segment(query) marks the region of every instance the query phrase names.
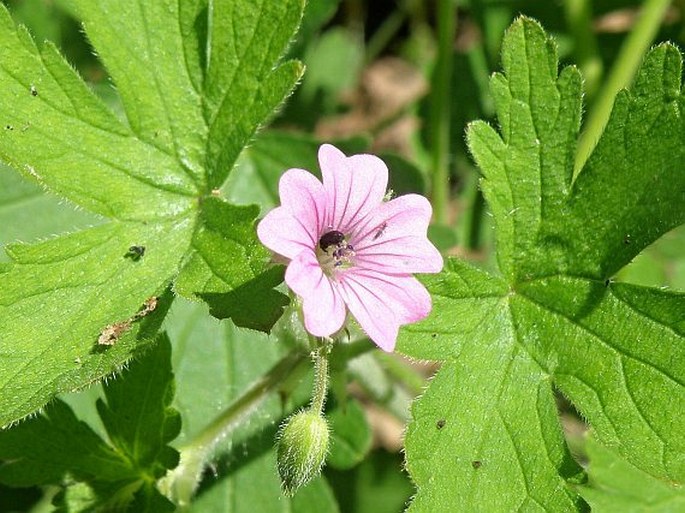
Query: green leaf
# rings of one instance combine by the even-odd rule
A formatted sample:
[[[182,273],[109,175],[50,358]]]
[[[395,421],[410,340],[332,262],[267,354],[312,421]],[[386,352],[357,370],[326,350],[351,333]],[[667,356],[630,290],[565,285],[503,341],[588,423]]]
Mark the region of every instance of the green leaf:
[[[154,330],[142,334],[136,321],[109,347],[98,346],[98,337],[110,327],[128,325],[149,297],[160,295],[181,272],[177,290],[189,295],[204,291],[205,284],[221,285],[223,294],[240,288],[241,298],[253,280],[272,316],[257,322],[265,330],[283,303],[283,297],[264,287],[273,281],[260,278],[267,265],[266,253],[257,244],[252,226],[257,210],[233,208],[210,195],[227,176],[243,147],[298,80],[302,67],[296,62],[277,64],[300,19],[303,1],[267,2],[236,1],[213,4],[201,0],[163,1],[132,6],[116,1],[64,0],[64,4],[80,20],[116,85],[126,118],[122,121],[103,104],[49,43],[37,48],[24,28],[15,26],[4,7],[0,7],[0,72],[2,128],[0,132],[0,159],[55,194],[108,220],[103,225],[38,244],[7,246],[11,264],[2,266],[0,277],[0,427],[21,418],[45,404],[56,393],[78,389],[116,370],[154,336]],[[142,258],[130,258],[131,245],[145,248]],[[222,315],[249,319],[244,309],[235,313],[230,309]],[[164,308],[149,316],[160,322]],[[228,222],[238,223],[226,231]]]
[[[351,468],[362,461],[371,448],[372,434],[363,409],[357,400],[347,400],[344,407],[338,406],[327,412],[326,416],[329,422],[331,432],[330,449],[326,461],[327,465],[342,470]]]
[[[431,277],[426,283],[434,296],[434,312],[426,322],[417,324],[412,330],[413,338],[403,338],[401,349],[411,355],[427,358],[448,357],[423,397],[413,405],[411,422],[406,436],[407,466],[420,491],[411,505],[413,511],[449,510],[459,504],[467,510],[506,511],[536,507],[546,511],[574,511],[577,500],[565,486],[563,478],[570,478],[581,472],[564,446],[549,377],[528,354],[526,347],[521,344],[507,303],[508,291],[505,281],[452,259],[442,276]]]
[[[285,268],[282,266],[274,266],[246,283],[226,293],[203,293],[199,295],[210,307],[210,314],[219,319],[232,319],[236,325],[268,333],[272,328],[275,322],[283,315],[284,309],[289,303],[289,297],[273,288],[283,283]]]
[[[400,511],[404,511],[414,489],[403,468],[401,455],[397,453],[390,453],[382,449],[376,449],[358,465],[352,469],[345,471],[339,471],[328,467],[324,472],[331,483],[340,502],[342,511],[348,513],[396,513]]]
[[[177,437],[180,431],[180,417],[177,411],[170,407],[174,394],[174,385],[171,367],[171,347],[168,339],[163,338],[154,349],[132,363],[126,378],[114,380],[104,389],[105,401],[98,400],[97,407],[110,441],[117,451],[155,479],[161,477],[167,469],[175,467],[178,462],[178,453],[166,445]]]
[[[111,481],[122,478],[133,478],[135,475],[128,466],[126,461],[112,448],[108,446],[84,423],[79,421],[68,406],[59,400],[55,400],[46,408],[42,414],[23,423],[10,430],[0,431],[0,456],[6,461],[0,469],[0,480],[4,483],[18,488],[38,484],[59,483],[68,471],[77,479],[85,481],[98,477]]]
[[[123,333],[115,345],[106,347],[98,345],[98,336],[109,325],[129,319],[139,311],[145,298],[161,294],[167,282],[176,270],[178,256],[164,250],[167,244],[182,246],[191,226],[180,227],[174,222],[149,224],[111,222],[101,226],[34,245],[9,245],[6,250],[13,260],[12,268],[0,275],[0,345],[3,349],[0,358],[1,424],[20,418],[40,406],[54,393],[80,387],[110,372],[131,356],[138,345],[150,340],[155,330],[140,331],[145,322],[153,321],[158,327],[166,308],[159,308],[140,322],[133,322],[130,330]],[[125,256],[132,243],[146,246],[145,256],[137,262]]]
[[[685,493],[681,487],[655,478],[649,474],[644,472],[622,459],[613,451],[590,439],[585,445],[590,459],[589,472],[590,481],[588,486],[579,487],[579,491],[591,506],[593,512],[602,513],[675,512],[685,510]]]
[[[108,435],[109,443],[99,437],[88,425],[77,419],[70,408],[57,399],[47,407],[42,415],[26,421],[12,429],[0,432],[0,459],[7,460],[0,469],[0,481],[13,486],[56,484],[71,488],[73,479],[77,482],[74,488],[63,490],[55,502],[66,511],[85,511],[92,507],[105,507],[130,503],[136,511],[169,511],[170,502],[161,496],[154,486],[155,481],[178,463],[178,453],[166,445],[177,436],[180,428],[180,419],[177,412],[169,408],[173,395],[173,380],[170,358],[171,348],[167,338],[162,336],[154,348],[132,363],[124,378],[115,380],[105,389],[106,403],[98,399],[97,408]]]
[[[668,233],[635,258],[631,263],[619,272],[618,279],[641,285],[662,287],[666,286],[685,291],[685,254],[683,250],[685,246],[685,225],[680,227]]]
[[[176,280],[175,290],[186,297],[199,296],[210,304],[212,314],[219,318],[231,318],[239,325],[268,332],[282,313],[289,300],[286,296],[272,289],[282,281],[283,270],[273,269],[263,272],[270,255],[257,239],[253,222],[259,211],[257,206],[244,207],[231,205],[218,198],[211,197],[204,200],[201,218],[202,225],[193,235],[192,245],[194,252]]]
[[[649,52],[632,92],[621,93],[610,123],[589,163],[574,184],[571,180],[581,107],[580,75],[573,67],[558,72],[555,46],[535,21],[520,17],[507,32],[503,47],[504,74],[495,74],[491,83],[502,134],[481,122],[472,124],[467,135],[470,148],[483,173],[481,185],[495,220],[500,277],[452,259],[441,275],[424,279],[435,300],[429,319],[405,329],[398,347],[411,356],[445,361],[427,391],[414,405],[406,439],[407,465],[419,489],[411,511],[463,509],[494,511],[533,509],[558,512],[583,510],[584,504],[569,484],[583,479],[581,468],[572,460],[561,433],[553,392],[555,387],[569,398],[593,428],[600,443],[613,447],[622,458],[655,478],[680,483],[685,482],[685,426],[680,419],[685,406],[685,294],[613,282],[611,277],[646,245],[685,220],[683,205],[685,186],[685,120],[681,117],[680,56],[674,46],[662,45]]]
[[[39,237],[47,237],[57,233],[72,231],[77,228],[85,228],[99,223],[102,218],[64,204],[57,198],[44,193],[39,187],[23,179],[15,172],[4,165],[0,165],[0,224],[3,228],[0,232],[0,246],[21,240],[25,241],[34,240]],[[7,256],[2,251],[0,258],[4,260]]]

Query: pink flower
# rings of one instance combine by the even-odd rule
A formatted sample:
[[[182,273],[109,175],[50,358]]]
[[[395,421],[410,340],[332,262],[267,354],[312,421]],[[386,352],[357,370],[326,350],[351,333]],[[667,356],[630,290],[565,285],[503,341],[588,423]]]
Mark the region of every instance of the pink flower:
[[[333,145],[325,144],[320,147],[318,156],[323,178],[323,185],[314,175],[303,169],[288,169],[279,181],[279,192],[282,205],[269,212],[259,224],[257,230],[261,242],[273,251],[289,260],[285,276],[286,283],[302,300],[305,329],[314,336],[330,336],[341,329],[349,311],[369,337],[383,350],[392,351],[395,347],[399,326],[426,318],[431,308],[431,298],[427,290],[410,273],[436,273],[442,269],[443,261],[438,251],[428,240],[426,234],[432,211],[430,203],[421,195],[409,194],[384,202],[388,178],[388,168],[377,156],[363,154],[347,157]]]

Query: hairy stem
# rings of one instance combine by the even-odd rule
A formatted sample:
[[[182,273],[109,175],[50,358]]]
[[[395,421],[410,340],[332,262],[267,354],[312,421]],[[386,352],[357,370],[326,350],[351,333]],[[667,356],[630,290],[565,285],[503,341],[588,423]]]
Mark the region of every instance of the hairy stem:
[[[286,355],[255,383],[233,402],[217,417],[200,432],[179,449],[181,455],[179,464],[160,484],[160,489],[181,507],[189,505],[193,494],[198,484],[207,459],[211,456],[218,442],[224,439],[247,417],[254,412],[264,399],[271,393],[291,374],[297,372],[299,368],[307,365],[307,355],[300,352],[295,351]]]
[[[330,346],[325,340],[322,345],[318,348],[314,354],[314,387],[310,407],[310,411],[322,416],[328,389],[328,358],[330,351]]]
[[[308,355],[300,351],[292,351],[275,364],[272,368],[235,400],[200,432],[178,449],[181,453],[179,465],[159,482],[159,489],[182,509],[189,506],[207,462],[219,442],[224,439],[251,414],[255,411],[266,397],[306,370],[309,365]],[[314,360],[315,369],[314,394],[311,405],[312,411],[322,411],[325,401],[328,383],[328,355],[334,349],[340,364],[374,348],[367,339],[347,344],[335,344],[331,347],[330,341],[325,341],[317,347]]]

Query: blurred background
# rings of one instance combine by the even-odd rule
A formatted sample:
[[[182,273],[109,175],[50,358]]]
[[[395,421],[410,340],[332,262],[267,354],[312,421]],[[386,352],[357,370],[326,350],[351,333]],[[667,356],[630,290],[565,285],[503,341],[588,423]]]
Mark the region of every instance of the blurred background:
[[[285,58],[300,59],[308,66],[302,82],[239,162],[222,191],[227,198],[240,203],[257,203],[266,211],[276,203],[275,177],[291,165],[316,170],[315,150],[320,141],[334,141],[348,152],[373,151],[386,160],[391,170],[391,186],[396,194],[415,191],[429,196],[434,206],[434,221],[429,234],[445,253],[461,256],[491,269],[495,266],[492,226],[478,184],[478,173],[465,146],[465,128],[470,121],[483,118],[496,126],[494,106],[488,88],[489,75],[500,69],[499,55],[503,32],[519,14],[536,18],[556,40],[562,65],[578,65],[585,79],[584,113],[586,123],[609,105],[617,88],[628,84],[645,50],[655,43],[668,40],[685,48],[685,0],[549,0],[310,0],[298,35]],[[343,513],[388,513],[402,511],[414,489],[402,468],[401,440],[411,398],[417,395],[434,367],[414,366],[382,356],[362,365],[353,393],[363,406],[370,428],[365,438],[373,449],[361,463],[329,466],[325,471]],[[76,210],[21,179],[11,170],[1,167],[0,176],[0,244],[18,240],[28,241],[102,222],[86,212]],[[58,0],[5,0],[16,20],[27,26],[39,45],[54,43],[91,86],[119,115],[124,116],[113,86],[80,27]],[[634,283],[685,290],[685,231],[681,228],[664,236],[619,273],[618,279]],[[582,435],[585,426],[569,404],[560,396],[559,405],[570,446],[579,459],[583,458]],[[41,496],[40,491],[0,489],[0,511],[28,511]],[[390,375],[403,373],[402,386],[391,394],[368,376],[369,364]]]

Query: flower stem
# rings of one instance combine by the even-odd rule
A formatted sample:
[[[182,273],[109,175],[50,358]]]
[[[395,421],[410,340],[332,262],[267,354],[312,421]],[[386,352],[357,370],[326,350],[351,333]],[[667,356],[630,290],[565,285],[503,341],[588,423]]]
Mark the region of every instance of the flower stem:
[[[310,407],[310,411],[322,416],[328,389],[328,358],[331,348],[330,344],[325,340],[319,347],[314,354],[314,387]]]
[[[453,47],[456,29],[456,3],[452,0],[437,0],[438,50],[437,60],[433,75],[433,84],[430,99],[430,115],[429,124],[431,137],[433,177],[432,182],[432,197],[435,219],[438,223],[446,224],[448,220],[450,133],[451,100],[450,87],[452,73]]]
[[[579,139],[575,162],[574,177],[578,174],[588,159],[600,137],[609,118],[615,97],[619,90],[629,85],[635,74],[649,46],[652,42],[666,12],[672,0],[647,0],[644,4],[638,20],[622,45],[620,52],[603,86],[599,92],[595,103],[589,115],[582,134]]]
[[[307,364],[306,354],[295,351],[288,354],[275,364],[271,369],[234,401],[217,417],[201,431],[179,449],[181,455],[179,464],[160,484],[160,488],[181,507],[188,505],[196,488],[207,460],[211,455],[218,442],[227,437],[244,419],[255,411],[264,398],[276,389],[292,373],[298,372],[299,368]]]

